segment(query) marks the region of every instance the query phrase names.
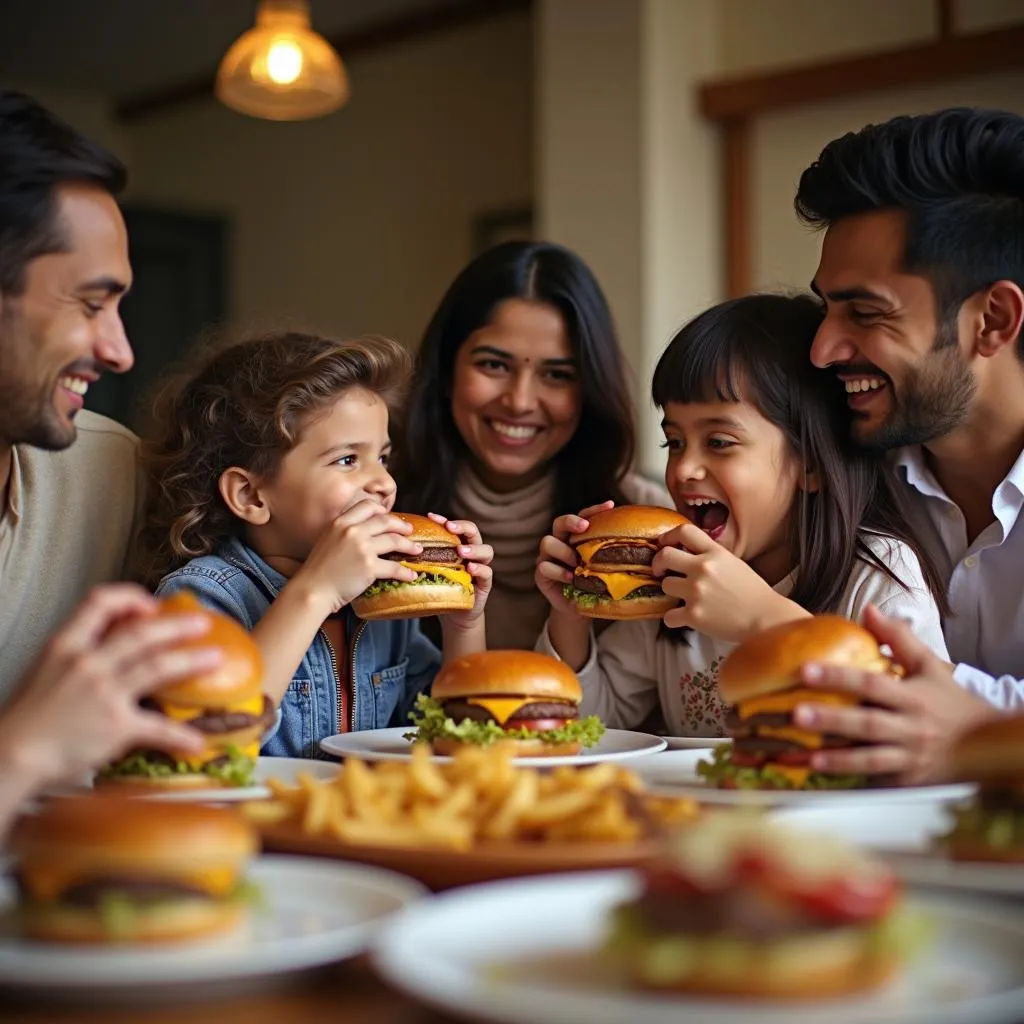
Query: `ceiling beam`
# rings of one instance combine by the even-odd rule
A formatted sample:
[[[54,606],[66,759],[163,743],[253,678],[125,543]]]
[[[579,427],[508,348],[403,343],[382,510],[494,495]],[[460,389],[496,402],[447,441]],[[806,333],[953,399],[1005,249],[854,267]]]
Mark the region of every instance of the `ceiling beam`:
[[[513,11],[529,9],[532,0],[450,0],[430,9],[402,15],[341,34],[328,40],[344,60],[384,49],[436,32],[457,29]],[[130,123],[190,103],[207,99],[213,96],[216,68],[205,74],[159,89],[120,98],[115,102],[114,115],[119,122]],[[225,41],[225,50],[232,43],[233,39]]]
[[[987,32],[953,36],[922,44],[794,68],[739,76],[705,82],[699,89],[700,110],[709,119],[725,122],[748,119],[769,111],[875,91],[912,87],[951,79],[1024,67],[1024,25],[1011,25]]]

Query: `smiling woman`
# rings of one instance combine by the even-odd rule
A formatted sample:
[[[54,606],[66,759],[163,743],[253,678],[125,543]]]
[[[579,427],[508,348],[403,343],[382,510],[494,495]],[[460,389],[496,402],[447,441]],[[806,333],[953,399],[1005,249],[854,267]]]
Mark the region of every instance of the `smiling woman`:
[[[415,381],[392,463],[402,510],[472,519],[495,550],[495,585],[489,600],[488,647],[532,648],[543,624],[548,604],[534,586],[533,576],[539,543],[555,516],[611,499],[618,503],[669,504],[665,490],[630,473],[634,450],[634,416],[625,364],[606,299],[591,271],[573,252],[549,243],[509,242],[483,253],[465,268],[450,287],[428,327],[418,357]]]

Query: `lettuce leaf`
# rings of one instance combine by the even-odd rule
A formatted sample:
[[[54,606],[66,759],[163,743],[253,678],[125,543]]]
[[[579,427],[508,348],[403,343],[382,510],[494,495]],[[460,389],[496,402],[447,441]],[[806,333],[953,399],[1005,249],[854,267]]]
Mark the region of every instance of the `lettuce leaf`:
[[[415,581],[409,582],[391,579],[379,580],[372,584],[364,590],[361,597],[371,597],[395,588],[422,585],[457,585],[451,579],[437,574],[426,572],[419,572]],[[472,587],[461,585],[461,589],[472,591]]]
[[[562,587],[563,596],[568,600],[572,601],[580,607],[590,609],[594,608],[599,602],[613,600],[607,595],[600,595],[576,589],[572,584],[566,583]],[[639,588],[621,599],[627,601],[647,596],[640,594]],[[653,585],[656,581],[652,580],[642,585],[645,586]]]
[[[762,768],[734,766],[731,759],[731,750],[728,745],[722,744],[716,747],[711,761],[704,760],[697,763],[697,774],[711,785],[717,786],[726,779],[737,789],[786,789],[841,790],[865,788],[868,782],[866,775],[838,774],[811,772],[803,786],[797,787],[785,776],[777,772],[769,764]]]
[[[567,722],[565,726],[558,729],[539,731],[521,728],[504,729],[493,720],[482,722],[465,719],[458,723],[446,716],[440,703],[432,698],[422,694],[417,697],[416,708],[409,716],[416,728],[415,732],[407,733],[405,738],[420,742],[430,742],[436,739],[445,738],[485,746],[504,739],[537,739],[544,742],[557,744],[578,741],[586,748],[598,743],[605,731],[603,723],[595,716],[589,716],[581,720]]]
[[[145,752],[136,752],[103,768],[99,773],[100,778],[110,778],[130,776],[140,776],[153,779],[170,777],[179,774],[205,774],[226,786],[244,787],[252,784],[255,761],[241,752],[237,747],[228,746],[220,756],[228,756],[228,761],[222,765],[209,763],[199,768],[193,767],[186,762],[178,761],[173,766],[161,760],[151,760]]]

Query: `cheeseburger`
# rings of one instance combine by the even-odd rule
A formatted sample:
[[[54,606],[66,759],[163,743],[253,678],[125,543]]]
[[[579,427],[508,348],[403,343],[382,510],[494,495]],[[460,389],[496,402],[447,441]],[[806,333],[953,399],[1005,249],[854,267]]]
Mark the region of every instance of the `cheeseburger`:
[[[196,803],[132,800],[109,794],[52,799],[39,813],[20,819],[9,842],[20,895],[20,919],[24,932],[35,939],[62,942],[148,942],[187,939],[225,930],[239,922],[249,891],[243,877],[246,866],[257,850],[257,838],[251,826],[236,813]]]
[[[811,789],[852,789],[868,785],[866,776],[824,774],[812,771],[809,763],[815,750],[852,745],[847,739],[797,728],[791,719],[796,705],[808,702],[854,706],[860,702],[851,694],[807,689],[800,684],[801,666],[813,661],[877,672],[889,671],[891,666],[871,634],[851,621],[834,615],[819,615],[776,626],[750,637],[727,656],[719,671],[719,691],[723,700],[732,706],[725,723],[734,743],[717,747],[713,761],[700,763],[697,770],[706,779],[722,788]]]
[[[891,976],[914,945],[918,925],[902,914],[900,885],[886,865],[824,836],[787,831],[761,817],[717,811],[674,837],[662,860],[643,868],[638,896],[614,910],[607,945],[609,957],[620,962],[633,982],[642,988],[691,994],[766,999],[826,998],[874,989]]]
[[[388,579],[376,581],[351,603],[352,610],[358,617],[367,620],[429,616],[452,611],[467,610],[473,607],[475,596],[472,579],[457,549],[464,541],[443,526],[424,516],[396,512],[397,517],[412,525],[413,531],[408,539],[423,545],[422,553],[414,557],[398,553],[386,554],[384,558],[397,561],[418,574],[413,582]]]
[[[961,737],[952,752],[952,771],[956,778],[978,782],[979,790],[973,802],[956,812],[956,826],[946,840],[946,845],[955,860],[1024,863],[1024,715],[1015,715],[986,722],[974,728]]]
[[[519,757],[572,755],[598,742],[605,728],[594,715],[580,720],[581,687],[575,675],[564,663],[543,654],[519,650],[497,650],[467,655],[445,664],[435,678],[431,697],[420,696],[411,718],[418,729],[409,738],[430,744],[436,754],[451,754],[464,744],[488,745],[499,740],[514,742],[514,754]]]
[[[263,734],[274,718],[273,702],[262,693],[263,667],[259,649],[246,630],[230,617],[204,608],[192,594],[183,592],[161,600],[160,615],[201,613],[209,616],[210,628],[206,633],[182,643],[181,647],[220,647],[223,659],[212,671],[180,680],[142,700],[142,705],[177,721],[184,722],[203,733],[206,748],[198,755],[137,748],[100,771],[96,780],[98,785],[131,785],[137,789],[206,788],[213,786],[249,786]]]
[[[572,583],[564,585],[563,592],[582,616],[601,619],[656,619],[678,604],[678,600],[663,594],[660,580],[652,574],[651,566],[658,549],[658,537],[691,521],[675,510],[653,506],[625,505],[596,513],[590,517],[588,530],[569,539],[578,559]]]

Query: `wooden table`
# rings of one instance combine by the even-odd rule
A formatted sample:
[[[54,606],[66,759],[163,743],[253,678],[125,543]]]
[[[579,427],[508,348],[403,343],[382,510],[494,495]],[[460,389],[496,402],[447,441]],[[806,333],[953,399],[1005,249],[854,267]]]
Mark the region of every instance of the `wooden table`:
[[[177,1001],[144,999],[124,1005],[40,1002],[0,989],[0,1022],[32,1024],[176,1024],[290,1024],[307,1021],[322,1024],[455,1024],[455,1018],[432,1012],[386,986],[375,975],[363,958],[295,976],[262,990]]]

